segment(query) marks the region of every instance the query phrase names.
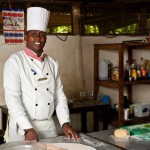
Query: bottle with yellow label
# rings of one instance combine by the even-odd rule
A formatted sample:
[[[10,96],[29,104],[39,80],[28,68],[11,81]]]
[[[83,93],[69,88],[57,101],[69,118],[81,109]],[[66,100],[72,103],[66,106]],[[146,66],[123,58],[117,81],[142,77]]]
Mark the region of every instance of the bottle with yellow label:
[[[136,79],[137,81],[137,71],[136,64],[136,60],[133,60],[133,62],[131,66],[131,75],[135,81]]]

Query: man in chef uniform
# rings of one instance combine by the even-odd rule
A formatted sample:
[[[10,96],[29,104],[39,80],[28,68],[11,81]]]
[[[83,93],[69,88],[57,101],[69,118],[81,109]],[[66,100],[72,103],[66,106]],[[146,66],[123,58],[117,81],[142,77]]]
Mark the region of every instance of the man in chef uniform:
[[[74,138],[75,140],[79,140],[79,136],[75,131],[70,125],[69,112],[66,95],[64,94],[60,76],[58,62],[48,56],[43,52],[43,48],[46,42],[46,32],[47,26],[49,19],[50,12],[43,8],[39,7],[31,7],[27,9],[27,31],[25,39],[26,39],[26,46],[23,50],[11,55],[4,65],[4,83],[5,100],[9,111],[9,115],[6,133],[6,142],[14,141],[18,141],[27,140],[31,141],[35,140],[37,141],[42,138],[54,137],[57,136],[57,132],[52,116],[55,109],[56,111],[57,117],[64,132],[69,139]]]

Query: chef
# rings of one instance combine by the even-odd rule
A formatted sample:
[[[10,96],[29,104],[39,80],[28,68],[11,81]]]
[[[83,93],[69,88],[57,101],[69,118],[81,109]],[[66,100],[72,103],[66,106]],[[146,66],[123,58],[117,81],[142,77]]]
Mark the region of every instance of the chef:
[[[31,141],[35,140],[37,141],[42,138],[46,138],[53,137],[57,136],[57,133],[54,121],[53,122],[52,115],[55,109],[59,121],[62,128],[64,132],[68,138],[74,138],[75,140],[79,140],[79,136],[75,131],[70,125],[69,112],[66,95],[64,94],[59,71],[59,67],[58,62],[45,54],[43,50],[46,42],[46,31],[50,15],[50,12],[43,8],[39,7],[31,7],[27,9],[27,30],[25,38],[26,40],[26,45],[24,49],[16,53],[11,55],[6,62],[4,66],[3,85],[4,85],[5,99],[9,112],[9,116],[7,125],[6,136],[6,142],[14,141],[18,141],[27,140]]]

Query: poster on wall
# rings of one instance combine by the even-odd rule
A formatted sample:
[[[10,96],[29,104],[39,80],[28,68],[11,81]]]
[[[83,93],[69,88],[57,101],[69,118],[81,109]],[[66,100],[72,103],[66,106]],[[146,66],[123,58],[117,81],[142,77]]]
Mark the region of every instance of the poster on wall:
[[[17,44],[21,43],[20,44],[24,42],[24,10],[22,9],[4,9],[2,10],[3,24],[3,31],[6,45],[7,44]]]

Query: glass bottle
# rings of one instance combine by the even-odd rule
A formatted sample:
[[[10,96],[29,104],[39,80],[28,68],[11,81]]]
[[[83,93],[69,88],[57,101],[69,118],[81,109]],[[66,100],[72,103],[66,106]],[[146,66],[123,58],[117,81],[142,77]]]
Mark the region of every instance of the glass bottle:
[[[119,81],[119,67],[117,65],[113,67],[112,75],[111,79],[112,77],[112,80]]]
[[[140,79],[141,77],[141,72],[140,65],[138,65],[137,68],[137,79]]]
[[[128,61],[128,59],[125,64],[124,69],[125,73],[124,71],[125,75],[123,76],[125,76],[125,80],[129,80],[129,79],[131,75],[131,66]]]
[[[140,70],[142,71],[145,67],[144,61],[142,56],[141,58],[140,63]]]
[[[150,78],[150,64],[148,62],[147,66],[146,70],[147,68],[147,77]]]
[[[146,68],[145,67],[145,63],[143,57],[141,57],[140,65],[141,75],[142,77],[146,77],[147,75]]]
[[[131,75],[133,79],[133,80],[137,80],[137,67],[136,60],[134,59],[131,66]]]

